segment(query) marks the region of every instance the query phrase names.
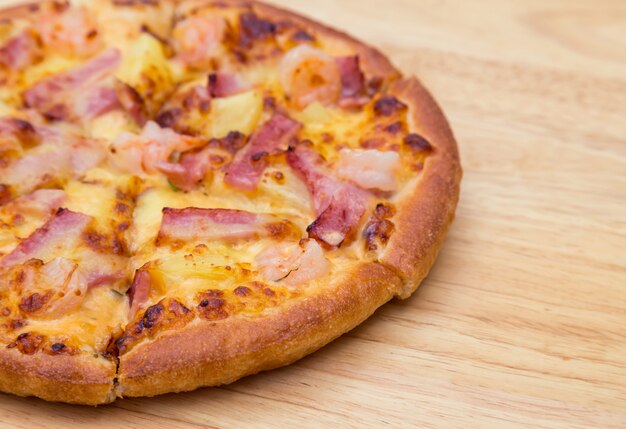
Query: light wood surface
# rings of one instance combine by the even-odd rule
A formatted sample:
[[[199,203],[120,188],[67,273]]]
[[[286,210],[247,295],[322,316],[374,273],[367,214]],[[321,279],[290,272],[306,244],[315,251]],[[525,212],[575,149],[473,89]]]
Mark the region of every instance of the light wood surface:
[[[626,428],[626,1],[568,0],[465,1],[399,0],[283,0],[274,1],[346,30],[386,51],[403,71],[420,76],[445,109],[460,144],[465,172],[459,214],[443,251],[429,278],[410,300],[388,304],[362,326],[296,365],[245,379],[230,386],[156,398],[118,401],[113,405],[94,409],[45,403],[39,400],[0,395],[0,426],[41,427],[230,427],[351,427]]]

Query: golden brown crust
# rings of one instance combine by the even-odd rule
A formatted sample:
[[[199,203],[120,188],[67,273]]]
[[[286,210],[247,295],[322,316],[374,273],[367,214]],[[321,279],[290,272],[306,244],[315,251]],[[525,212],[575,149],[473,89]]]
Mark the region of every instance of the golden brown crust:
[[[397,272],[405,283],[398,297],[407,298],[415,291],[434,263],[445,238],[448,229],[453,220],[460,192],[460,184],[462,172],[458,150],[453,134],[443,113],[431,95],[415,77],[394,82],[389,91],[409,106],[415,131],[427,139],[433,148],[426,161],[421,176],[414,189],[397,207],[398,213],[394,220],[396,229],[379,261]]]
[[[112,402],[115,398],[113,391],[113,386],[116,370],[116,363],[99,358],[82,355],[63,355],[53,356],[41,353],[30,355],[21,354],[17,349],[1,349],[0,354],[0,391],[22,396],[36,396],[49,401],[94,405]]]
[[[394,296],[401,284],[400,280],[391,271],[379,264],[369,263],[358,266],[353,273],[346,273],[336,289],[324,291],[301,300],[295,301],[263,317],[251,318],[240,317],[216,322],[202,321],[174,332],[167,332],[154,341],[140,344],[120,358],[118,395],[126,396],[150,396],[168,392],[192,390],[201,386],[213,386],[232,382],[244,376],[289,364],[316,350],[364,321],[379,307]]]
[[[240,317],[218,321],[197,320],[181,330],[165,332],[154,340],[139,344],[121,356],[118,373],[119,385],[113,385],[116,372],[115,363],[85,356],[24,355],[13,349],[0,350],[0,390],[24,396],[33,395],[49,400],[87,404],[111,402],[115,396],[148,396],[228,383],[247,375],[288,364],[316,350],[361,323],[378,308],[394,296],[407,297],[415,290],[434,262],[454,213],[459,193],[461,170],[455,141],[444,116],[431,96],[416,79],[397,80],[402,76],[380,52],[340,32],[276,7],[244,0],[219,0],[226,5],[251,5],[260,16],[292,20],[314,33],[337,39],[359,53],[364,71],[368,76],[379,76],[392,85],[390,91],[410,107],[417,132],[427,138],[434,148],[413,191],[398,206],[398,213],[395,217],[396,231],[379,259],[381,263],[363,263],[345,277],[336,288],[290,303],[260,318]],[[0,18],[28,15],[28,7],[17,7],[0,12]]]

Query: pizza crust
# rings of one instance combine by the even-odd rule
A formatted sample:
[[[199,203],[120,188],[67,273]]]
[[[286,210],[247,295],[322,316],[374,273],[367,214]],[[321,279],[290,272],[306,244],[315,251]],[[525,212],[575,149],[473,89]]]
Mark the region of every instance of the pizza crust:
[[[383,264],[392,269],[402,278],[404,285],[398,297],[406,299],[417,289],[433,265],[453,220],[460,193],[460,184],[462,173],[459,154],[454,136],[444,115],[434,99],[416,77],[393,82],[389,92],[409,106],[409,111],[412,116],[413,130],[427,139],[433,147],[433,151],[428,157],[414,190],[397,206],[398,214],[393,220],[396,228],[379,260]]]
[[[329,293],[319,293],[278,308],[267,316],[255,318],[236,317],[217,322],[202,321],[174,332],[165,332],[156,340],[138,345],[120,357],[118,395],[128,397],[157,395],[162,393],[192,390],[202,386],[215,386],[232,382],[244,376],[286,365],[311,353],[364,321],[378,308],[397,294],[402,282],[388,269],[377,263],[360,264],[352,273],[346,273],[336,289]]]
[[[111,402],[117,397],[149,396],[229,383],[247,375],[289,364],[318,349],[364,321],[379,307],[394,297],[407,298],[417,288],[432,266],[454,216],[462,173],[456,143],[444,115],[426,89],[414,78],[401,80],[401,75],[383,54],[343,33],[282,9],[260,3],[238,0],[219,0],[226,5],[251,5],[257,14],[274,20],[287,19],[297,22],[310,32],[339,40],[359,53],[364,72],[368,75],[381,77],[395,95],[408,106],[417,132],[428,139],[435,150],[429,156],[415,188],[397,207],[398,213],[393,220],[397,228],[378,262],[363,263],[345,277],[331,293],[324,292],[290,303],[261,318],[235,317],[216,322],[198,320],[178,331],[165,332],[155,339],[138,344],[119,358],[119,368],[112,362],[83,355],[74,356],[24,355],[13,349],[0,349],[0,390],[22,396],[34,395],[47,400],[96,405]],[[0,11],[0,19],[28,15],[28,5]],[[200,5],[212,2],[193,2]]]
[[[0,391],[14,394],[20,396],[36,396],[49,401],[55,401],[78,404],[95,405],[113,402],[115,398],[113,389],[116,372],[116,363],[104,359],[82,355],[61,355],[53,356],[41,353],[30,355],[23,354],[16,349],[0,349]]]

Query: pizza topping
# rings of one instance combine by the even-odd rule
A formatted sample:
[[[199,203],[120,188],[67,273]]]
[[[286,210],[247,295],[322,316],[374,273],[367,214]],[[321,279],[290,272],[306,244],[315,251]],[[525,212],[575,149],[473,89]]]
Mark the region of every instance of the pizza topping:
[[[283,238],[293,234],[293,226],[287,221],[282,220],[272,215],[258,214],[239,210],[223,209],[210,209],[192,208],[180,209],[164,208],[161,226],[157,239],[157,244],[197,241],[205,241],[209,242],[215,240],[234,241],[265,237]]]
[[[39,82],[27,90],[24,94],[24,100],[26,105],[53,119],[69,119],[76,120],[86,116],[91,119],[116,107],[118,103],[113,86],[107,86],[102,82],[112,74],[120,62],[121,56],[119,51],[115,49],[110,49],[85,63],[76,69],[49,77]]]
[[[57,213],[53,218],[23,241],[10,253],[0,260],[0,267],[5,267],[17,264],[23,263],[30,259],[36,258],[40,259],[46,256],[55,254],[62,249],[74,247],[80,237],[87,227],[91,220],[89,216],[79,213],[73,212],[69,210],[61,209]]]
[[[252,47],[253,43],[256,41],[266,40],[271,38],[275,35],[277,28],[275,24],[266,20],[261,19],[255,14],[251,12],[241,13],[239,20],[240,25],[239,34],[239,46],[246,48]]]
[[[309,236],[331,247],[338,247],[355,231],[363,216],[367,207],[369,195],[364,191],[353,185],[333,178],[323,164],[323,158],[315,151],[302,144],[288,151],[287,160],[289,164],[303,179],[313,197],[314,208],[319,217],[307,228]]]
[[[301,110],[316,101],[325,104],[333,104],[338,101],[342,91],[342,78],[339,67],[335,59],[326,53],[309,45],[304,44],[291,49],[283,58],[279,66],[280,84],[294,107]],[[346,78],[346,83],[350,79]]]
[[[102,45],[94,19],[84,8],[72,7],[60,9],[53,6],[45,13],[40,16],[38,22],[38,28],[44,44],[64,55],[68,54],[83,57],[91,55],[98,51]]]
[[[47,151],[38,152],[24,157],[15,161],[4,168],[0,167],[0,181],[11,187],[16,195],[21,195],[42,187],[61,184],[63,180],[72,175],[79,176],[99,164],[105,158],[105,152],[98,142],[70,135],[54,137],[54,139],[62,140],[57,143],[50,137],[50,142],[56,144]]]
[[[209,67],[213,58],[219,53],[219,47],[225,33],[226,27],[226,23],[224,19],[218,16],[192,16],[177,23],[173,31],[173,45],[176,52],[181,61],[189,67],[200,68]]]
[[[227,97],[248,91],[251,87],[239,74],[231,73],[211,73],[208,78],[208,90],[211,97],[216,98]]]
[[[127,293],[129,298],[130,310],[129,315],[129,319],[133,319],[135,315],[148,301],[151,289],[151,279],[149,271],[144,269],[140,269],[135,272],[134,280]]]
[[[18,198],[5,205],[3,209],[9,212],[24,215],[30,215],[40,217],[48,217],[52,215],[59,209],[66,199],[66,195],[65,191],[56,189],[40,189],[24,196]]]
[[[289,286],[297,286],[318,278],[325,276],[330,270],[331,264],[325,257],[323,249],[315,240],[303,240],[300,244],[292,243],[282,243],[276,246],[269,247],[257,255],[256,259],[256,263],[261,274],[266,280],[280,282]]]
[[[30,122],[16,118],[4,117],[0,119],[0,160],[2,164],[8,164],[10,160],[21,155],[24,149],[36,146],[42,141],[42,136],[34,126]]]
[[[254,191],[258,184],[263,173],[268,165],[267,156],[281,150],[286,150],[291,141],[297,134],[301,127],[299,123],[281,114],[276,114],[253,134],[247,146],[238,152],[233,162],[226,170],[225,183],[237,189],[248,191]]]
[[[193,312],[178,301],[170,298],[166,298],[147,309],[139,320],[129,325],[122,336],[115,341],[115,346],[121,355],[127,352],[132,345],[144,338],[149,338],[165,330],[180,328],[188,324],[195,316]]]
[[[228,153],[221,149],[209,145],[203,148],[182,153],[178,163],[158,162],[157,167],[161,172],[167,176],[171,184],[177,188],[186,191],[193,190],[205,177],[211,169],[216,169],[224,165],[232,156]]]
[[[369,98],[365,93],[365,77],[360,67],[359,56],[350,56],[346,57],[337,57],[336,61],[340,71],[342,87],[341,94],[340,106],[346,108],[355,108],[360,107],[369,102]]]
[[[364,150],[342,149],[337,167],[337,173],[340,178],[354,183],[364,189],[374,189],[389,192],[396,190],[398,184],[394,173],[399,169],[401,164],[399,153],[391,151],[385,152],[377,150]]]
[[[131,86],[117,79],[114,85],[117,100],[121,106],[131,117],[137,124],[143,126],[147,122],[148,118],[147,106],[144,100],[137,90]]]
[[[17,279],[22,279],[21,287],[22,297],[19,306],[20,310],[32,317],[56,318],[79,307],[84,299],[88,287],[87,282],[75,263],[65,258],[58,257],[45,264],[36,259],[28,261],[20,267],[14,267],[13,270],[19,270]]]
[[[189,136],[179,134],[168,128],[162,128],[154,122],[149,121],[143,129],[141,134],[121,133],[111,147],[112,159],[117,167],[127,172],[139,175],[146,173],[155,174],[159,169],[160,163],[167,162],[173,153],[186,151],[204,144],[203,140]]]
[[[376,250],[384,246],[388,241],[395,228],[395,224],[389,220],[395,215],[395,208],[389,204],[380,203],[376,206],[375,210],[370,219],[364,228],[363,235],[366,241],[366,250]]]
[[[20,71],[38,62],[42,58],[43,53],[35,34],[31,31],[25,30],[20,34],[8,40],[0,50],[0,64],[15,71]]]
[[[374,111],[376,115],[381,116],[391,116],[408,108],[407,105],[398,100],[396,97],[388,95],[383,96],[376,101],[374,105]]]

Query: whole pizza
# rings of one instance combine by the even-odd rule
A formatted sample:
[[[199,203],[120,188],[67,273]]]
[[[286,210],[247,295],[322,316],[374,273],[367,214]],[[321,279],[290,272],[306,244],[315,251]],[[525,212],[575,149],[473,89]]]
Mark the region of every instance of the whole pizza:
[[[380,52],[342,33],[295,14],[255,1],[88,0],[40,3],[4,11],[0,23],[0,391],[70,403],[103,404],[121,397],[149,396],[229,383],[241,377],[294,362],[355,327],[391,298],[409,298],[432,266],[454,215],[462,176],[456,144],[445,118],[430,95],[414,77],[404,78]]]

